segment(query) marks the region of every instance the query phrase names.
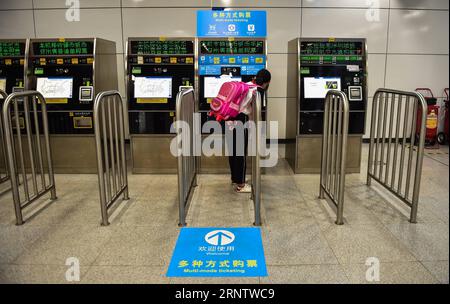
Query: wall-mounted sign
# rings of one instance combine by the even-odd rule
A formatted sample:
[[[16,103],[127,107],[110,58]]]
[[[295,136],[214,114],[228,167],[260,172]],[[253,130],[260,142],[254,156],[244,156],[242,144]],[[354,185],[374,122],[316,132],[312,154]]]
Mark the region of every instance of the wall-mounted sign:
[[[202,10],[197,12],[197,37],[266,37],[267,33],[266,11],[228,11]]]

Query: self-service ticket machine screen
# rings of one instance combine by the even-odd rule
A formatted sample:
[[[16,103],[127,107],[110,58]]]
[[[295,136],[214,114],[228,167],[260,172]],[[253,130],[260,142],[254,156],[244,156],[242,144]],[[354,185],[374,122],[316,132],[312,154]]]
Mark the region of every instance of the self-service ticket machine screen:
[[[52,148],[54,152],[54,167],[57,172],[66,173],[96,173],[93,116],[93,109],[95,97],[99,92],[118,89],[117,82],[117,63],[115,42],[97,38],[74,38],[66,39],[60,38],[58,39],[30,39],[27,87],[32,90],[37,90],[45,97],[47,106],[49,130]]]
[[[265,39],[250,39],[238,38],[232,39],[224,38],[208,39],[199,39],[198,46],[199,50],[198,61],[199,88],[198,92],[199,100],[199,107],[202,117],[202,123],[211,118],[207,115],[210,108],[210,102],[217,94],[222,84],[227,81],[242,81],[246,82],[251,81],[259,70],[266,67],[266,43]],[[266,102],[263,100],[262,111],[265,118]]]
[[[314,40],[302,39],[300,42],[300,98],[299,103],[300,115],[299,134],[322,134],[323,122],[324,101],[326,95],[329,90],[339,90],[345,92],[348,97],[350,104],[350,113],[349,134],[364,134],[364,129],[365,109],[367,100],[366,77],[366,64],[365,41],[356,39],[342,40],[338,39],[334,40]]]
[[[129,104],[130,134],[169,134],[171,125],[174,119],[177,95],[181,87],[193,87],[195,82],[194,38],[173,38],[169,39],[153,38],[130,38],[128,42],[127,67],[127,92]]]
[[[131,145],[132,169],[133,173],[177,173],[177,160],[170,152],[170,143],[174,135],[171,131],[171,125],[176,119],[176,97],[181,88],[195,87],[195,38],[188,37],[176,38],[156,37],[152,38],[129,38],[127,48],[126,64],[127,68],[127,91],[129,114],[129,121]]]

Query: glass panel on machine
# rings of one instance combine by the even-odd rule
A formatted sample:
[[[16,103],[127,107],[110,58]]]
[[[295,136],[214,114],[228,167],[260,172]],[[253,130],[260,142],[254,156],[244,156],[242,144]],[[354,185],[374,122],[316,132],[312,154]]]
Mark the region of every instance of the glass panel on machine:
[[[40,92],[45,98],[72,98],[73,78],[56,78],[38,77],[37,82],[36,90]]]
[[[134,81],[134,94],[135,98],[172,98],[172,77],[135,77]]]
[[[341,78],[319,77],[304,77],[305,98],[325,98],[328,91],[333,90],[341,90]]]
[[[204,97],[207,98],[214,98],[217,96],[222,85],[223,84],[230,81],[241,81],[241,77],[205,77],[204,80]]]

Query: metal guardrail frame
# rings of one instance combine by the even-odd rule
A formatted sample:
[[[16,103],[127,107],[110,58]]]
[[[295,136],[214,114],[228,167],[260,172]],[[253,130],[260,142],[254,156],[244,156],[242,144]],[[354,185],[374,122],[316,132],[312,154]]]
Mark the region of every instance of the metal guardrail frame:
[[[347,96],[341,91],[332,90],[327,93],[325,100],[324,120],[323,127],[321,165],[320,186],[319,199],[325,199],[325,193],[337,207],[337,215],[336,224],[340,225],[344,224],[343,218],[345,183],[346,167],[347,145],[349,118],[349,102]]]
[[[36,91],[27,91],[23,92],[10,94],[6,99],[3,106],[3,119],[5,126],[5,138],[10,178],[16,217],[16,224],[21,225],[24,223],[22,210],[47,193],[51,192],[51,200],[56,200],[56,192],[49,137],[48,121],[47,116],[46,101],[42,94]],[[28,174],[25,164],[24,152],[22,142],[22,134],[19,117],[19,103],[23,104],[24,122],[24,127],[26,135],[29,157],[33,190],[31,197],[28,185]],[[38,99],[41,107],[44,143],[45,145],[47,166],[49,185],[47,185],[44,168],[44,160],[42,150],[38,119]],[[22,187],[25,198],[22,202],[20,195],[20,179],[18,171],[18,162],[20,165],[22,180]],[[32,133],[32,124],[30,116],[30,107],[29,102],[31,98],[34,127],[34,136]],[[17,152],[14,141],[14,136],[17,136]],[[40,176],[40,184],[39,186],[37,176],[38,172]],[[15,133],[14,135],[12,117],[14,120]],[[11,105],[13,109],[14,116],[11,115]],[[18,156],[19,160],[15,160]]]
[[[97,159],[99,188],[102,222],[103,227],[109,225],[109,216],[108,211],[123,193],[123,200],[128,200],[129,196],[127,170],[125,147],[125,132],[123,104],[123,99],[118,91],[107,91],[97,94],[94,104],[94,123]]]
[[[249,134],[255,134],[255,155],[252,156],[252,178],[251,182],[252,188],[251,199],[253,200],[254,204],[255,219],[254,226],[261,226],[261,183],[260,150],[260,144],[266,144],[261,141],[261,136],[260,132],[261,130],[259,126],[262,120],[262,107],[261,94],[256,90],[256,96],[254,105],[253,109],[253,113],[251,117],[256,127],[256,132]]]
[[[5,167],[4,169],[5,171],[3,174],[0,170],[0,184],[9,180],[9,176],[8,163],[6,146],[5,135],[4,130],[3,115],[0,114],[0,152],[3,156],[3,159]],[[4,92],[5,91],[0,90],[0,96],[2,97],[3,101],[3,102],[0,102],[0,107],[6,99],[8,95]]]
[[[376,181],[411,208],[410,223],[417,223],[417,214],[424,152],[427,108],[427,104],[424,97],[419,93],[385,89],[380,89],[376,91],[373,99],[368,166],[367,175],[367,185],[371,185],[371,179]],[[412,199],[409,199],[413,161],[414,147],[416,139],[416,118],[419,106],[422,110],[422,117],[415,162],[413,190],[412,191]],[[408,154],[405,183],[403,188],[403,172],[406,154],[408,148]],[[397,160],[399,149],[401,150],[400,162],[398,165]],[[395,136],[394,143],[392,143],[392,137],[395,130]],[[403,124],[401,122],[401,115],[398,114],[404,114]],[[398,113],[394,124],[394,112]],[[400,143],[400,131],[402,131],[402,139]],[[410,144],[407,148],[407,142],[410,138]],[[388,121],[387,112],[391,114]],[[412,104],[412,118],[411,115],[411,102]],[[397,165],[398,167],[398,179],[397,176]],[[392,169],[389,168],[392,163]],[[391,154],[393,158],[391,161]]]
[[[190,203],[194,187],[197,187],[197,176],[198,172],[197,159],[194,152],[195,146],[195,140],[196,136],[200,136],[200,130],[194,117],[195,109],[195,96],[194,89],[190,88],[179,92],[176,99],[176,115],[177,123],[180,121],[187,123],[190,129],[190,132],[183,132],[178,125],[176,127],[178,143],[178,155],[177,159],[178,163],[178,175],[179,209],[179,226],[181,227],[186,226],[186,218]],[[188,155],[184,155],[183,143],[189,142],[189,151]]]

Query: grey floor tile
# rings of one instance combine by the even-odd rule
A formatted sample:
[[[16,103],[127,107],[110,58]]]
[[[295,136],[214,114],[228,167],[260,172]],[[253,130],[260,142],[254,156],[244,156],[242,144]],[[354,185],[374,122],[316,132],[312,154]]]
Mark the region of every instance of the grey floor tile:
[[[318,264],[337,264],[338,262],[327,242],[323,236],[318,225],[313,222],[309,223],[300,223],[297,225],[288,225],[264,226],[262,230],[262,235],[266,259],[266,263],[270,265],[281,265]]]
[[[158,266],[91,266],[81,282],[85,284],[169,284],[169,279],[165,275],[165,268]]]
[[[356,284],[433,284],[437,283],[436,279],[431,274],[420,262],[405,262],[385,263],[381,262],[379,266],[379,279],[374,280],[371,269],[364,264],[352,264],[342,265],[349,278],[351,283]]]
[[[38,227],[32,227],[25,225],[20,226],[16,226],[13,224],[10,226],[0,226],[0,263],[4,264],[13,262],[17,257],[30,251],[30,247],[41,238],[46,234],[49,228],[44,226]]]
[[[449,256],[449,227],[447,224],[439,223],[430,223],[426,224],[422,223],[415,224],[411,224],[407,222],[399,222],[386,225],[389,230],[399,241],[399,243],[403,244],[420,261],[438,261],[447,260]]]
[[[31,265],[35,264],[58,265],[65,265],[67,259],[71,257],[78,258],[82,267],[87,266],[92,264],[98,256],[100,251],[112,235],[112,231],[113,227],[109,226],[105,227],[95,226],[59,226],[55,225],[50,227],[44,235],[37,241],[27,247],[27,251],[20,255],[14,261],[15,264],[22,264]]]
[[[89,267],[80,267],[79,281],[73,279],[72,271],[68,270],[68,266],[56,265],[6,265],[3,269],[0,268],[0,283],[9,284],[74,284],[82,282]],[[69,273],[69,280],[68,280],[65,273]]]
[[[161,266],[168,265],[174,248],[179,231],[178,227],[171,227],[163,226],[159,227],[143,226],[129,227],[120,225],[113,228],[111,238],[107,243],[102,246],[97,259],[94,263],[95,266],[136,266],[140,265],[149,266]]]
[[[134,200],[130,207],[125,211],[123,213],[118,220],[120,225],[131,226],[157,226],[176,227],[178,223],[179,206],[177,199],[171,200],[169,199],[165,200],[156,198],[150,199],[139,198],[141,199]]]
[[[340,265],[306,265],[284,266],[268,266],[269,277],[261,277],[261,283],[264,284],[343,284],[348,283],[348,280],[343,269]]]
[[[415,261],[414,257],[387,229],[376,227],[342,225],[333,227],[323,232],[326,238],[333,251],[341,264],[365,263],[366,259],[370,257],[375,257],[384,262],[392,262],[396,261],[400,262],[411,261]]]
[[[449,261],[437,261],[433,262],[422,262],[422,263],[435,277],[440,283],[445,284],[449,284]]]

